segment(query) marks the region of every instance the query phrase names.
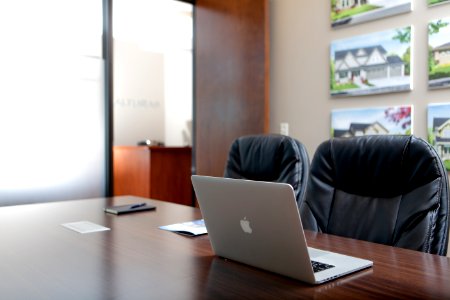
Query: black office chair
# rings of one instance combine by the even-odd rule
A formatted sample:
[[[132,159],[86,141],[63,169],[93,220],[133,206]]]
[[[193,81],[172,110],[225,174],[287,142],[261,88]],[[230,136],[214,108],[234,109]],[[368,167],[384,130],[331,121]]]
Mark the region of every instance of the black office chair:
[[[305,195],[305,187],[309,173],[309,157],[306,149],[302,143],[295,139],[288,136],[273,134],[261,135],[251,135],[238,138],[232,143],[229,153],[228,159],[225,170],[224,177],[231,178],[246,179],[258,181],[264,181],[288,183],[293,187],[296,197],[299,206]]]
[[[305,199],[301,207],[302,222],[305,229],[327,233],[440,255],[446,255],[448,243],[449,193],[447,171],[434,148],[424,140],[413,136],[388,136],[366,136],[351,138],[337,138],[324,142],[318,147],[311,164],[309,181]]]

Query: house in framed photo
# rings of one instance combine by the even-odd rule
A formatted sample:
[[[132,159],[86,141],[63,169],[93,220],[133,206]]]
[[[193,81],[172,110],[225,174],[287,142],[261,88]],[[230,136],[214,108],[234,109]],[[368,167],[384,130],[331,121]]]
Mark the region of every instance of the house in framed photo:
[[[433,118],[433,133],[435,137],[434,145],[440,156],[444,160],[450,160],[450,118]]]
[[[354,37],[342,40],[332,41],[330,49],[330,95],[335,96],[343,95],[346,96],[352,96],[407,91],[411,89],[411,81],[410,77],[411,71],[411,27],[406,27]]]
[[[367,3],[369,1],[367,0],[336,0],[336,9],[340,10],[351,9],[349,8],[359,7]]]
[[[444,103],[440,104],[428,104],[428,139],[429,143],[433,145],[436,150],[443,161],[447,169],[450,170],[450,103]]]
[[[374,46],[338,51],[335,54],[335,74],[334,74],[336,82],[340,84],[355,83],[361,86],[374,79],[387,79],[394,77],[405,76],[404,63],[398,55],[388,55],[386,49],[381,45]]]
[[[336,28],[365,22],[411,11],[411,0],[331,0],[331,23],[332,27]]]
[[[412,134],[412,105],[407,105],[405,106],[375,107],[368,108],[348,109],[342,109],[332,110],[331,117],[331,137],[351,137],[369,135],[405,134]]]
[[[368,135],[382,135],[389,134],[389,131],[381,124],[377,121],[376,121],[372,123],[351,123],[348,130],[346,129],[335,129],[334,132],[334,137],[352,137]]]
[[[437,47],[432,50],[433,56],[438,65],[450,65],[450,42],[449,42]]]

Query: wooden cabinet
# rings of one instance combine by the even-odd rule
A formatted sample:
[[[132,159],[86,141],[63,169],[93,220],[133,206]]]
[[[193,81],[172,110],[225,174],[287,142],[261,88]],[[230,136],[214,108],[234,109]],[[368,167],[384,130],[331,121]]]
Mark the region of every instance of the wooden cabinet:
[[[192,151],[190,147],[159,147],[137,146],[113,146],[113,190],[115,196],[122,195],[134,195],[188,205],[193,205],[193,192],[190,178],[191,174],[191,161]]]

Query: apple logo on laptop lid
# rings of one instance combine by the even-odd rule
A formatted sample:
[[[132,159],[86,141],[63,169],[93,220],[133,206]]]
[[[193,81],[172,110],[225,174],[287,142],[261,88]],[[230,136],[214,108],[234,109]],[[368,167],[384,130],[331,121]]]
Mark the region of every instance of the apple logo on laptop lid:
[[[240,224],[242,229],[245,233],[251,234],[252,233],[252,229],[250,225],[250,221],[245,217],[244,218],[240,220]]]

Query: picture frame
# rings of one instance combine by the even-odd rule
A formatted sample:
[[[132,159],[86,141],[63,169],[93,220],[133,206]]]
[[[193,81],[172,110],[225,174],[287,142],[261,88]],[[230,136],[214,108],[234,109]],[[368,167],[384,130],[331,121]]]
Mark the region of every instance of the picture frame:
[[[331,25],[334,28],[338,28],[379,19],[399,14],[410,12],[412,9],[412,0],[330,0],[331,8],[331,15],[330,13]]]
[[[355,96],[408,91],[412,90],[412,82],[411,77],[412,71],[412,51],[411,42],[413,34],[411,25],[407,27],[399,28],[351,37],[345,39],[332,41],[330,48],[330,96]]]
[[[428,85],[429,89],[450,88],[450,17],[448,18],[443,18],[431,21],[428,24]]]
[[[450,171],[450,103],[429,103],[428,106],[427,125],[428,141],[436,150],[444,163],[447,170]]]
[[[388,106],[361,108],[339,109],[332,110],[331,115],[331,137],[350,137],[368,135],[404,134],[409,135],[413,133],[413,105],[400,105],[398,106]]]

